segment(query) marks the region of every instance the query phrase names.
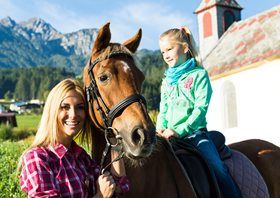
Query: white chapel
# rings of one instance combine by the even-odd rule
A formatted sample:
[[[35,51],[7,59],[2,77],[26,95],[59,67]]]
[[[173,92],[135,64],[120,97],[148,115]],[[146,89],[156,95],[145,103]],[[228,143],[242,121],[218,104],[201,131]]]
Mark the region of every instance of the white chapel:
[[[241,19],[241,12],[244,8],[235,0],[203,0],[195,12],[198,18],[199,34],[199,47],[203,60],[204,67],[207,69],[210,76],[213,90],[213,94],[207,115],[208,125],[208,130],[219,130],[225,135],[227,144],[248,139],[262,139],[273,143],[280,146],[280,5],[246,19]]]

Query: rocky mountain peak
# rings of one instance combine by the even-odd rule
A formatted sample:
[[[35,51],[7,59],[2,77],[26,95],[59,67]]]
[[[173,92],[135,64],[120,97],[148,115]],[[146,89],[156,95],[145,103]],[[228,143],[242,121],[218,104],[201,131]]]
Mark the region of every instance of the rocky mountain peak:
[[[76,46],[74,50],[75,54],[80,55],[88,55],[90,54],[93,42],[95,39],[97,35],[97,32],[98,30],[94,28],[95,29],[83,29],[76,31],[78,32],[74,32],[67,34],[66,34],[62,37],[62,41],[61,44],[64,48],[68,50]]]
[[[35,17],[28,20],[29,21],[20,22],[19,25],[23,28],[27,29],[30,33],[31,31],[31,38],[34,39],[34,37],[40,37],[44,40],[50,40],[55,39],[61,37],[61,33],[59,32],[48,23],[44,21],[44,20],[40,18]]]
[[[9,17],[0,20],[0,68],[3,67],[7,68],[14,67],[32,66],[33,67],[42,65],[47,65],[55,67],[69,66],[74,68],[85,64],[85,61],[90,54],[92,46],[97,34],[97,28],[83,29],[73,32],[64,34],[58,31],[48,23],[39,18],[34,18],[18,23]]]
[[[9,17],[7,17],[0,20],[0,22],[1,24],[7,27],[14,28],[12,27],[16,26],[16,22]]]

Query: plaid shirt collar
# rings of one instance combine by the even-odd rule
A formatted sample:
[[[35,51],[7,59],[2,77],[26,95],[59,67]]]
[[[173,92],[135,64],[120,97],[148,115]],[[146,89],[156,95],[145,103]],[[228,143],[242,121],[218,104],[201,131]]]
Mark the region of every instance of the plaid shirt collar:
[[[57,157],[61,159],[67,152],[72,152],[76,159],[77,158],[78,158],[81,153],[82,153],[83,149],[73,140],[71,144],[70,148],[65,147],[64,145],[59,143],[49,147],[51,151],[57,155]]]

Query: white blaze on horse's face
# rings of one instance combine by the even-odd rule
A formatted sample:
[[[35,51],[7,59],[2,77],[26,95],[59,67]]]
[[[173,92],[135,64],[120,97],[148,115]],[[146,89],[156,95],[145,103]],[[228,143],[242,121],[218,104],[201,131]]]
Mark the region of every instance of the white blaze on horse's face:
[[[125,73],[129,73],[131,70],[129,66],[126,62],[122,61],[120,62],[124,65],[123,66]]]
[[[121,61],[121,62],[123,66],[124,72],[128,74],[132,72],[131,69],[131,68],[125,61]],[[132,77],[131,82],[132,84],[133,82],[133,87],[134,87],[136,91],[137,89],[135,82],[135,78],[134,80],[133,75],[131,75],[131,79]]]

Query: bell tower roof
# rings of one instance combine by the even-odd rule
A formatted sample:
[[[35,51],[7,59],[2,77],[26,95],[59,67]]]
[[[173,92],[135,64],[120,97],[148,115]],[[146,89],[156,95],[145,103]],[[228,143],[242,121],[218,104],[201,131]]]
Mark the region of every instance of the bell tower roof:
[[[202,0],[200,4],[196,10],[195,9],[195,14],[197,14],[203,11],[215,6],[226,7],[233,9],[242,10],[243,8],[238,4],[236,0]]]
[[[199,37],[199,47],[200,53],[202,58],[206,57],[207,55],[213,48],[218,42],[221,37],[233,23],[241,20],[241,11],[243,8],[236,2],[239,0],[201,0],[200,6],[196,9],[195,13],[198,19]]]

